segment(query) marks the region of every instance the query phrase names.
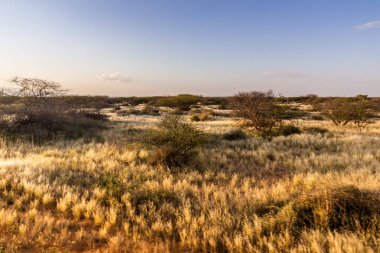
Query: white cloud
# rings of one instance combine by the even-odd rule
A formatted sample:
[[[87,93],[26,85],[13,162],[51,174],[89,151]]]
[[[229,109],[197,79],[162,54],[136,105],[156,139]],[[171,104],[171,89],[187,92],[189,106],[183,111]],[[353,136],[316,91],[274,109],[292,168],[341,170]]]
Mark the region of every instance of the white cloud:
[[[104,74],[96,76],[99,80],[106,81],[121,83],[126,83],[131,82],[131,80],[128,76],[124,75],[119,72],[113,72],[115,73],[105,74]]]
[[[357,30],[365,30],[376,29],[380,29],[380,20],[376,20],[378,21],[374,21],[368,22],[364,24],[358,25],[354,27]]]
[[[293,71],[264,71],[259,74],[261,76],[270,77],[287,78],[299,78],[306,77],[306,75],[299,73],[297,73]]]

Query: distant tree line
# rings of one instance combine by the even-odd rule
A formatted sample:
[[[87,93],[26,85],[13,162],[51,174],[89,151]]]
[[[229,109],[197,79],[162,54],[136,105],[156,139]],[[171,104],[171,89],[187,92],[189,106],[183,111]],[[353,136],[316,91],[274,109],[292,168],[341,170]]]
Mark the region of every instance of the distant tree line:
[[[374,122],[380,111],[380,99],[361,95],[354,97],[319,97],[313,94],[297,97],[288,97],[276,96],[271,90],[264,92],[258,91],[242,92],[230,97],[206,97],[189,94],[182,94],[175,96],[137,97],[119,97],[115,98],[104,96],[70,96],[58,83],[40,79],[22,78],[17,77],[9,81],[12,89],[0,90],[0,130],[3,135],[11,138],[24,135],[29,136],[36,140],[50,139],[56,136],[63,136],[67,138],[80,138],[97,132],[105,127],[106,116],[102,112],[103,108],[119,105],[130,106],[145,104],[149,110],[158,110],[158,107],[168,107],[177,109],[184,112],[197,108],[201,105],[216,105],[221,109],[232,109],[244,127],[254,130],[258,135],[269,139],[281,133],[294,133],[298,132],[295,126],[288,125],[290,120],[308,117],[310,113],[299,108],[296,104],[310,105],[317,114],[313,115],[316,120],[320,117],[329,119],[337,126],[344,126],[350,123],[361,129]]]

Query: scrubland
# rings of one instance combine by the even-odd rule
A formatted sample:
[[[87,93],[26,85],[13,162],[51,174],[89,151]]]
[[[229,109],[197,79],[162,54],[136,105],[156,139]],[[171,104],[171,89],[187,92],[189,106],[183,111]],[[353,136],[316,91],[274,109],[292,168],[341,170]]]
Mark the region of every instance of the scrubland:
[[[217,140],[201,148],[199,155],[192,163],[178,169],[171,169],[162,165],[153,165],[147,162],[151,151],[136,141],[138,134],[153,127],[159,120],[160,116],[119,116],[111,112],[110,128],[102,133],[102,141],[66,140],[56,140],[40,145],[25,141],[0,141],[0,252],[380,252],[380,123],[373,124],[360,131],[352,126],[337,127],[328,121],[298,120],[297,124],[304,131],[300,134],[274,137],[271,141],[248,135],[243,138],[224,140],[223,135],[237,127],[237,123],[231,118],[219,116],[211,120],[191,123],[197,128],[212,135]],[[324,127],[327,131],[311,131],[316,127]]]

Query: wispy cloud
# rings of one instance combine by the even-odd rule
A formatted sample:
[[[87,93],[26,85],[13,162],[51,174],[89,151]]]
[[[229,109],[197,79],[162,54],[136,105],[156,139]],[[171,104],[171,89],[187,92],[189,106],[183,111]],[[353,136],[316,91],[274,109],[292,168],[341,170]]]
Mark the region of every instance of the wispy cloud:
[[[378,21],[373,21],[365,23],[366,24],[361,24],[354,27],[354,29],[359,30],[367,30],[376,29],[380,29],[380,20],[376,20]]]
[[[264,71],[258,74],[261,76],[270,77],[287,78],[299,78],[306,77],[306,75],[304,74],[299,73],[292,71],[289,70],[285,71]]]
[[[127,83],[131,82],[131,79],[127,76],[118,72],[113,72],[115,73],[104,74],[96,76],[99,80],[106,81],[121,83]]]

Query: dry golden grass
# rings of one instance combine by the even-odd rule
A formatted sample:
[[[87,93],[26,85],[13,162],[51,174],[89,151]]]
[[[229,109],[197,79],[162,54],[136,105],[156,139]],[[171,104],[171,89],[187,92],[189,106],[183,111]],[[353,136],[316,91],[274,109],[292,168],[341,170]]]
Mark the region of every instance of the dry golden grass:
[[[114,129],[104,134],[106,141],[102,143],[84,143],[80,141],[63,141],[43,146],[36,146],[30,143],[14,143],[0,142],[0,252],[347,252],[380,252],[380,246],[380,129],[378,123],[361,132],[354,128],[338,129],[324,121],[302,121],[300,127],[315,126],[328,128],[331,135],[306,134],[275,138],[270,142],[257,138],[234,141],[221,141],[216,145],[204,148],[196,164],[175,171],[162,167],[150,166],[145,162],[150,152],[131,142],[128,135],[151,127],[160,118],[145,116],[128,116]],[[195,123],[197,127],[211,133],[223,134],[236,126],[232,119],[218,118],[212,121]]]

